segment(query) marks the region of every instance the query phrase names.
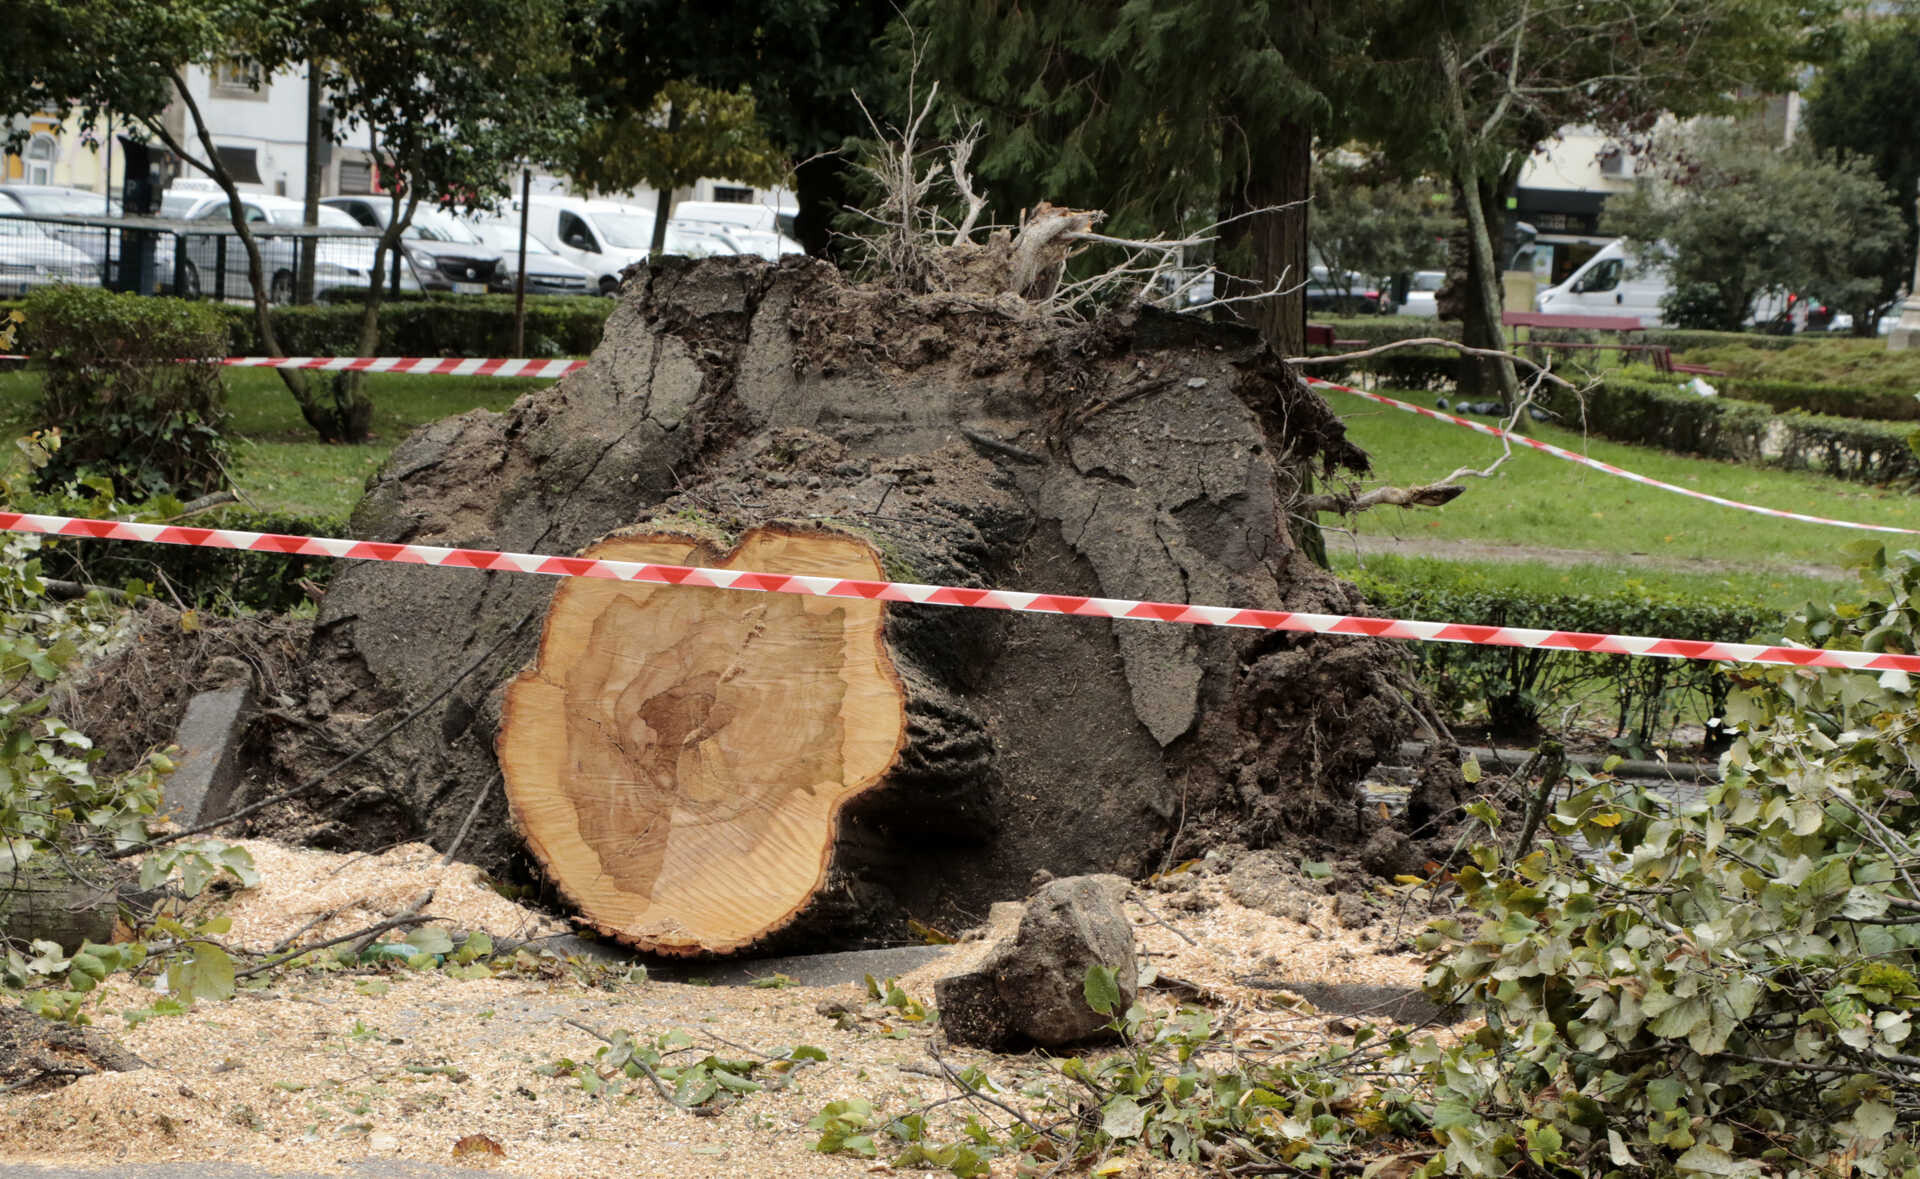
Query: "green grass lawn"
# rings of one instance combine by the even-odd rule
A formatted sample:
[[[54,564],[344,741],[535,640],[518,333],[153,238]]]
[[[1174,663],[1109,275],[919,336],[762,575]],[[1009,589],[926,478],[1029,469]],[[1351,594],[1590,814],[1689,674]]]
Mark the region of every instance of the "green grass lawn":
[[[1644,486],[1518,447],[1491,480],[1463,479],[1467,491],[1447,507],[1428,509],[1374,509],[1355,518],[1350,527],[1365,534],[1732,561],[1757,568],[1792,563],[1838,564],[1847,543],[1878,534],[1776,519],[1708,504]],[[1534,424],[1532,436],[1679,486],[1783,510],[1920,529],[1920,499],[1901,491],[1881,489],[1813,474],[1743,466],[1581,437],[1576,431]],[[1398,484],[1425,484],[1468,464],[1483,469],[1501,454],[1498,440],[1330,391],[1325,394],[1347,423],[1350,436],[1373,457],[1376,478]],[[1396,394],[1400,399],[1431,407],[1433,394]],[[1880,536],[1897,548],[1903,537]]]
[[[318,517],[345,517],[362,494],[366,482],[401,439],[418,426],[475,408],[503,409],[526,392],[552,382],[536,379],[372,374],[366,384],[376,407],[369,442],[356,445],[320,444],[277,372],[261,369],[228,370],[226,380],[234,435],[233,471],[242,499],[262,510]],[[30,402],[38,390],[38,374],[31,372],[0,373],[0,424],[17,434],[27,429]]]
[[[1420,583],[1429,580],[1428,572],[1440,567],[1471,570],[1497,584],[1538,593],[1602,593],[1620,590],[1686,594],[1707,598],[1730,596],[1787,613],[1813,599],[1831,601],[1844,582],[1775,572],[1742,570],[1697,573],[1662,569],[1630,568],[1596,564],[1559,566],[1533,561],[1460,560],[1375,554],[1364,558],[1364,567],[1370,573],[1395,583]],[[1351,550],[1329,545],[1328,557],[1334,570],[1348,576],[1363,565]]]

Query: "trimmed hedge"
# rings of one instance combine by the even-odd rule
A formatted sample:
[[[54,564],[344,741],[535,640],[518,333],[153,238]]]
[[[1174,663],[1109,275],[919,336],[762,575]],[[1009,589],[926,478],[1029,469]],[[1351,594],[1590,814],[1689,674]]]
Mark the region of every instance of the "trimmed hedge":
[[[1912,393],[1825,384],[1813,385],[1783,381],[1749,379],[1731,376],[1706,378],[1723,393],[1765,405],[1779,412],[1796,411],[1855,419],[1891,421],[1920,421],[1920,400]]]
[[[1572,704],[1608,700],[1622,745],[1642,749],[1689,713],[1703,720],[1719,715],[1733,682],[1718,665],[1696,661],[1420,642],[1410,646],[1426,688],[1458,720],[1476,719],[1482,712],[1497,734],[1525,736]],[[1779,612],[1755,605],[1738,594],[1686,595],[1626,581],[1601,592],[1549,592],[1503,583],[1474,568],[1435,562],[1392,581],[1361,569],[1351,577],[1381,615],[1470,624],[1742,642],[1780,627]]]
[[[502,294],[408,299],[382,304],[377,352],[382,355],[491,357],[509,355],[513,337],[513,298]],[[526,299],[525,355],[532,357],[586,355],[596,347],[616,300],[589,296],[563,297],[541,296]],[[272,312],[278,341],[289,355],[356,355],[361,309],[351,304],[275,307]],[[229,355],[263,354],[250,305],[192,303],[213,310],[226,322]],[[36,342],[34,325],[29,317],[16,344],[19,351],[35,356],[45,351]],[[24,304],[0,301],[0,315]],[[188,301],[148,298],[143,301],[158,305]]]
[[[1907,440],[1911,431],[1904,424],[1792,412],[1777,415],[1769,405],[1726,397],[1701,397],[1678,385],[1611,376],[1585,393],[1584,426],[1594,434],[1617,441],[1661,447],[1675,452],[1750,463],[1820,471],[1835,477],[1871,484],[1920,479],[1920,460]],[[1570,423],[1582,422],[1582,410],[1565,391],[1556,390],[1548,403]]]
[[[36,290],[25,302],[25,331],[47,364],[32,413],[34,428],[61,431],[62,442],[49,450],[35,480],[43,490],[92,474],[106,477],[124,499],[172,493],[187,499],[225,484],[223,463],[227,454],[225,394],[221,367],[198,360],[220,350],[223,327],[220,316],[202,304],[113,293],[99,288],[61,285]]]

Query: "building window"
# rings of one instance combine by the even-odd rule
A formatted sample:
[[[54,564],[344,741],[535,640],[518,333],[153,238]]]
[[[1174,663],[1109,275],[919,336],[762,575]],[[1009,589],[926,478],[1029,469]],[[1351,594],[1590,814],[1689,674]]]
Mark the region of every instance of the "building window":
[[[338,191],[342,194],[369,194],[373,191],[372,182],[372,167],[370,161],[364,160],[343,159],[339,166]]]
[[[24,179],[26,183],[37,185],[51,185],[53,181],[53,170],[58,158],[58,142],[50,135],[42,132],[32,135],[24,156]]]
[[[234,98],[265,101],[268,96],[268,84],[256,65],[228,58],[216,64],[210,71],[210,94],[223,98]]]
[[[754,189],[747,187],[715,185],[712,191],[712,199],[717,202],[738,203],[752,203],[754,195]]]
[[[262,184],[257,165],[256,149],[222,146],[216,148],[219,161],[237,184]]]

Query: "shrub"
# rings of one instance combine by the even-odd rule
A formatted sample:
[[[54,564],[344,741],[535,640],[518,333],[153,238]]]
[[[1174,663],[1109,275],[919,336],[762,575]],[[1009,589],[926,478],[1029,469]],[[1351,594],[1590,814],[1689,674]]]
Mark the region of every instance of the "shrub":
[[[130,499],[165,493],[193,496],[224,484],[224,387],[219,366],[196,359],[223,355],[227,341],[222,315],[209,305],[110,293],[99,289],[61,286],[37,290],[26,302],[26,332],[47,365],[35,414],[41,427],[60,430],[64,441],[41,473],[43,486],[57,485],[85,472],[110,478],[119,494]]]
[[[1690,715],[1705,719],[1719,715],[1732,682],[1718,666],[1709,663],[1531,649],[1427,643],[1413,649],[1424,682],[1440,704],[1461,720],[1484,712],[1495,733],[1505,736],[1525,735],[1569,705],[1609,701],[1621,746],[1641,753],[1677,721]],[[1402,571],[1393,581],[1363,570],[1352,578],[1379,612],[1389,616],[1485,625],[1742,642],[1779,624],[1779,615],[1731,591],[1711,596],[1651,588],[1629,579],[1601,592],[1550,591],[1502,582],[1477,569],[1436,564]]]
[[[1834,477],[1870,483],[1886,483],[1920,478],[1920,460],[1908,443],[1910,428],[1903,424],[1795,412],[1776,415],[1768,405],[1726,397],[1699,397],[1670,378],[1653,379],[1650,375],[1613,375],[1584,394],[1584,406],[1574,404],[1571,394],[1556,390],[1548,402],[1570,423],[1579,423],[1596,435],[1628,443],[1657,446],[1680,453],[1795,469],[1819,470]]]
[[[1484,1005],[1486,1031],[1454,1048],[1420,1047],[1449,1174],[1830,1175],[1910,1176],[1920,1172],[1920,1097],[1911,1035],[1920,997],[1920,901],[1911,874],[1920,809],[1913,745],[1916,692],[1907,674],[1769,669],[1748,671],[1728,710],[1742,731],[1726,760],[1726,780],[1696,801],[1580,778],[1547,818],[1550,831],[1588,844],[1584,856],[1556,841],[1517,860],[1484,846],[1454,878],[1475,921],[1440,920],[1422,942],[1446,955],[1427,977],[1431,990]],[[1811,646],[1908,652],[1920,650],[1920,565],[1867,543],[1860,551],[1861,591],[1853,602],[1811,605],[1783,627],[1786,639]]]

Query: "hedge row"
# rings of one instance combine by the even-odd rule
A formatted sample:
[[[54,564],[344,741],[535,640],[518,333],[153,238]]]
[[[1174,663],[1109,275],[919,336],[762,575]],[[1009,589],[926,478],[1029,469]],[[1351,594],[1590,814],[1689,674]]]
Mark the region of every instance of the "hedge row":
[[[1679,385],[1611,376],[1584,394],[1584,411],[1562,390],[1548,403],[1571,421],[1582,420],[1591,433],[1621,442],[1659,447],[1679,453],[1794,469],[1816,470],[1840,478],[1873,484],[1920,479],[1920,459],[1908,441],[1911,429],[1903,424],[1794,412],[1776,414],[1770,405],[1727,397],[1702,397]]]
[[[1739,377],[1708,377],[1709,381],[1725,394],[1766,405],[1778,412],[1799,411],[1847,418],[1889,421],[1920,421],[1920,399],[1913,393],[1834,385],[1750,379]]]
[[[400,300],[382,306],[376,352],[382,355],[491,357],[511,355],[513,340],[513,297],[507,294]],[[534,357],[585,355],[596,347],[615,299],[582,296],[527,298],[524,355]],[[339,304],[275,307],[272,312],[276,336],[287,355],[356,355],[361,315],[359,306]],[[230,355],[263,355],[251,306],[209,303],[226,320]],[[38,355],[31,320],[24,325],[17,350]],[[0,316],[24,304],[12,301],[0,301]]]
[[[1684,716],[1703,720],[1719,715],[1732,683],[1719,665],[1701,662],[1513,648],[1424,643],[1411,645],[1426,688],[1458,721],[1485,719],[1500,736],[1521,736],[1534,732],[1543,718],[1557,717],[1568,705],[1606,703],[1615,719],[1616,736],[1642,750]],[[1482,625],[1743,642],[1779,629],[1779,613],[1752,603],[1735,593],[1696,596],[1628,583],[1606,592],[1547,591],[1500,582],[1477,568],[1432,562],[1390,580],[1362,569],[1353,578],[1381,615]]]
[[[1399,316],[1312,317],[1311,322],[1333,326],[1337,338],[1367,341],[1368,346],[1400,340],[1431,337],[1459,340],[1461,332],[1459,323],[1434,319]],[[1652,328],[1630,334],[1630,342],[1668,347],[1676,353],[1708,348],[1740,347],[1773,351],[1818,341],[1818,337],[1790,336],[1661,328]],[[1620,343],[1620,333],[1546,329],[1528,330],[1532,339],[1551,342]]]

